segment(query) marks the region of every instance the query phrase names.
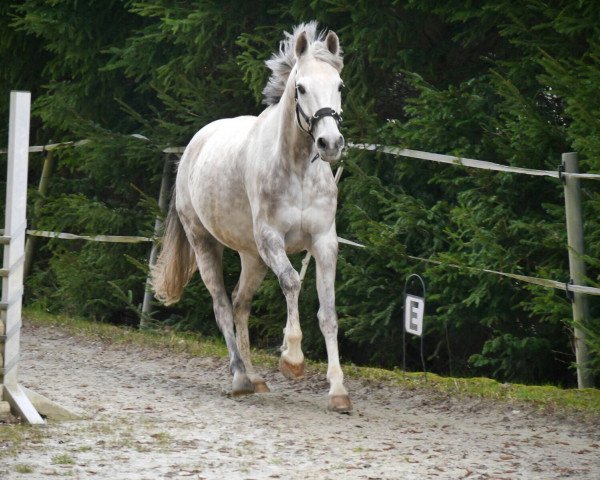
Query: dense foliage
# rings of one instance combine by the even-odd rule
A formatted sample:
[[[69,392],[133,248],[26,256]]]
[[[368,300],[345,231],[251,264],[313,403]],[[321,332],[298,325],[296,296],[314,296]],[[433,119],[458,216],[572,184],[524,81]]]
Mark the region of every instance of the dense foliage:
[[[204,124],[221,117],[258,113],[267,71],[264,62],[276,48],[284,30],[312,18],[338,33],[345,51],[344,135],[353,142],[374,142],[534,168],[557,169],[561,152],[578,151],[583,171],[600,172],[600,41],[600,4],[573,0],[556,2],[489,0],[483,2],[387,1],[192,1],[158,0],[138,1],[25,0],[0,7],[0,49],[4,65],[0,75],[0,129],[6,139],[9,89],[31,89],[34,97],[32,143],[90,138],[86,146],[60,149],[48,196],[40,202],[32,190],[30,218],[35,228],[80,233],[152,235],[165,146],[184,145]],[[561,280],[568,278],[562,185],[555,180],[479,171],[349,149],[341,184],[338,229],[340,235],[366,244],[366,250],[342,246],[337,279],[342,357],[357,363],[400,366],[402,358],[402,291],[407,274],[419,272],[427,281],[428,295],[425,353],[428,368],[443,373],[491,376],[506,381],[574,383],[571,306],[563,293],[479,272],[484,268]],[[51,310],[63,310],[117,323],[134,323],[143,292],[148,245],[127,246],[53,240],[42,242],[27,287],[27,299]],[[274,347],[280,342],[286,308],[274,276],[268,276],[256,299],[252,321],[253,335],[261,346]],[[176,309],[157,308],[155,318],[172,326],[215,333],[209,297],[197,278]],[[588,284],[598,286],[600,279],[600,184],[590,181],[583,184]],[[301,296],[305,350],[315,356],[325,353],[316,320],[317,299],[310,269]],[[589,344],[595,376],[600,376],[600,301],[590,296]],[[420,368],[418,341],[409,338],[407,348],[408,368]],[[234,254],[227,254],[227,285],[234,286],[239,268]],[[31,187],[41,173],[41,159],[31,157]],[[445,264],[416,261],[413,257],[438,260]]]

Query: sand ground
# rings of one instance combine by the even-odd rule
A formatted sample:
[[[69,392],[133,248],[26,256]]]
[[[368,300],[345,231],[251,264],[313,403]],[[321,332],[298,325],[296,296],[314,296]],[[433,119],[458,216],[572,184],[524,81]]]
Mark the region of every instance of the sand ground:
[[[354,404],[353,414],[337,414],[326,411],[327,382],[322,374],[308,372],[306,379],[290,383],[276,370],[263,371],[272,393],[232,398],[226,394],[230,381],[226,360],[215,358],[200,358],[161,349],[119,344],[83,336],[73,336],[61,327],[24,325],[22,336],[22,357],[19,376],[22,385],[76,411],[87,412],[88,419],[65,422],[49,422],[46,427],[25,429],[20,444],[0,443],[0,479],[41,479],[61,477],[117,480],[186,478],[199,479],[456,479],[600,479],[600,429],[597,421],[545,412],[541,413],[526,407],[473,399],[461,399],[424,391],[412,391],[353,378],[346,383]]]

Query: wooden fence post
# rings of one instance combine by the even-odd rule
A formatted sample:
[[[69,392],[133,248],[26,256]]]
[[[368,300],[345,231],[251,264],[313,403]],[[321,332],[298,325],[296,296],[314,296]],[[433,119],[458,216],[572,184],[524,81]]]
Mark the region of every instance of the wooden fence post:
[[[3,391],[3,399],[9,403],[12,411],[26,422],[32,424],[41,424],[45,423],[17,381],[17,374],[20,349],[20,339],[23,285],[24,251],[26,228],[27,183],[31,94],[27,92],[13,92],[10,97],[10,112],[5,226],[4,235],[1,240],[4,245],[4,253],[3,268],[1,272],[2,280],[2,301],[0,305],[0,348],[2,354],[0,360],[0,385]]]
[[[585,282],[585,265],[583,260],[584,250],[583,218],[581,204],[581,191],[579,179],[565,175],[563,179],[565,196],[565,207],[567,230],[570,277],[574,284],[582,286]],[[579,326],[585,326],[589,319],[588,301],[585,294],[573,292],[572,303],[574,326],[574,344],[576,357],[578,388],[585,388],[593,387],[593,381],[589,366],[589,358],[585,331]],[[571,152],[562,154],[562,165],[565,173],[579,173],[577,153]]]
[[[39,183],[38,190],[39,197],[34,206],[33,218],[34,222],[38,217],[48,191],[50,178],[51,177],[55,162],[53,149],[46,152],[42,172]],[[31,271],[32,266],[38,240],[39,237],[35,236],[28,236],[26,241],[25,250],[25,255],[24,278],[27,278]]]
[[[161,213],[166,214],[169,200],[169,193],[171,182],[171,170],[172,162],[168,152],[165,156],[158,203]],[[142,307],[142,315],[140,321],[140,328],[144,328],[148,326],[147,321],[152,310],[152,296],[151,277],[149,272],[146,282],[145,290]],[[163,222],[162,217],[157,217],[155,221],[154,232],[154,239],[151,250],[148,264],[150,270],[155,264],[157,259],[159,247],[157,240],[161,233]]]

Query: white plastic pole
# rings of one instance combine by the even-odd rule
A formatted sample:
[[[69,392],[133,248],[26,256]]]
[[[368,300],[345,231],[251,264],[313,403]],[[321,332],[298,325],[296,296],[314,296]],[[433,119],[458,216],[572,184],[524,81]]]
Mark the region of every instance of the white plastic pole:
[[[23,285],[24,249],[25,244],[29,137],[31,92],[20,92],[12,91],[10,98],[10,116],[8,146],[8,163],[5,224],[4,235],[8,240],[4,247],[3,269],[6,273],[2,279],[1,325],[2,343],[2,362],[0,369],[4,400],[8,401],[14,413],[29,424],[41,424],[45,422],[34,407],[17,381],[20,341]]]

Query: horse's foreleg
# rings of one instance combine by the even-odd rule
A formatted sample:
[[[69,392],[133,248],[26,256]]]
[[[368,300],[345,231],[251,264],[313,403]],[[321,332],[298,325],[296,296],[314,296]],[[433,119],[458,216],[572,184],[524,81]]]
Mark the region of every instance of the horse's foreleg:
[[[233,311],[236,333],[237,345],[245,365],[247,373],[254,386],[255,392],[260,393],[269,392],[269,389],[264,379],[256,373],[251,362],[250,344],[248,330],[248,319],[251,308],[251,302],[254,295],[266,273],[266,266],[260,258],[245,254],[240,253],[242,267],[239,281],[232,295]]]
[[[285,296],[287,305],[287,320],[284,332],[283,347],[279,365],[281,371],[288,379],[298,379],[304,377],[304,356],[301,348],[302,332],[300,326],[298,307],[298,300],[301,284],[299,274],[292,266],[285,252],[283,236],[268,227],[254,230],[259,232],[257,239],[257,245],[262,259],[277,277],[281,288]]]
[[[223,246],[212,237],[199,225],[184,222],[184,227],[195,253],[197,262],[202,279],[212,298],[215,317],[218,325],[224,337],[230,357],[230,370],[233,375],[232,394],[236,395],[254,393],[254,388],[246,373],[245,366],[237,346],[234,332],[233,309],[226,292],[223,277],[222,264]]]
[[[339,412],[347,412],[353,409],[347,391],[343,384],[344,377],[340,364],[337,338],[338,328],[338,320],[335,305],[335,280],[338,244],[336,236],[327,236],[316,241],[311,250],[316,262],[317,288],[320,305],[318,313],[319,325],[325,340],[328,357],[328,368],[327,377],[330,383],[329,400],[328,409]]]

